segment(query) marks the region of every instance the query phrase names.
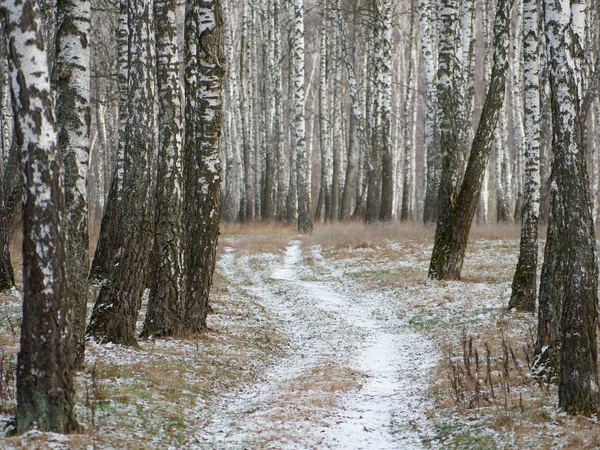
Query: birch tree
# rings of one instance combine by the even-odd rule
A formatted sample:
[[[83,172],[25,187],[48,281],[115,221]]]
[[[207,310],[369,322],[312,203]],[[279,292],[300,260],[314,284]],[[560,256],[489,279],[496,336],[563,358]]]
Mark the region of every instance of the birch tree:
[[[394,183],[392,154],[390,133],[391,129],[391,7],[390,0],[375,0],[373,9],[374,45],[374,66],[373,107],[371,123],[372,157],[373,164],[368,174],[369,179],[367,200],[366,217],[367,222],[372,222],[378,220],[387,221],[391,220],[393,208],[393,187]]]
[[[54,69],[54,81],[56,89],[56,106],[58,141],[63,160],[65,176],[65,192],[67,211],[67,230],[68,242],[67,253],[68,270],[73,298],[73,337],[75,341],[76,366],[82,365],[85,347],[85,332],[89,291],[88,278],[89,263],[88,246],[88,173],[90,142],[90,50],[89,46],[91,6],[88,0],[59,0],[57,6],[56,59]]]
[[[14,1],[2,1],[6,17],[6,32],[8,37],[9,65],[15,122],[16,142],[21,151],[22,175],[24,188],[23,211],[23,315],[21,327],[21,344],[17,364],[17,432],[22,433],[36,427],[45,431],[72,432],[78,429],[74,408],[75,403],[72,328],[72,296],[66,268],[67,241],[63,225],[66,213],[62,167],[45,44],[40,30],[41,15],[38,2],[32,0]]]
[[[121,199],[118,205],[118,230],[114,260],[109,277],[101,288],[93,310],[87,333],[101,342],[112,342],[125,345],[136,345],[136,325],[144,284],[150,249],[148,238],[152,236],[151,195],[153,158],[155,150],[155,133],[156,129],[154,107],[156,99],[155,86],[155,38],[153,6],[151,0],[128,0],[128,21],[130,33],[128,41],[129,62],[128,79],[128,95],[129,103],[125,134],[122,190]]]
[[[183,136],[183,93],[179,69],[180,61],[177,38],[176,3],[168,0],[154,0],[154,12],[156,23],[157,78],[159,111],[158,128],[159,132],[158,167],[156,183],[155,230],[153,251],[150,263],[151,281],[148,305],[142,336],[166,336],[175,334],[179,331],[182,319],[183,275],[184,264],[183,257],[183,169],[182,158]]]
[[[11,166],[15,165],[12,160],[16,149],[13,140],[13,126],[10,125],[14,122],[11,110],[10,91],[10,83],[6,37],[6,33],[0,33],[0,137],[1,141],[0,170],[0,291],[10,289],[15,285],[14,272],[11,261],[10,250],[11,207],[10,203],[11,177],[11,171],[15,171]]]
[[[586,156],[579,110],[581,92],[578,85],[579,77],[574,43],[574,29],[585,26],[578,11],[586,5],[564,1],[546,0],[544,4],[544,19],[548,53],[548,63],[553,121],[553,153],[551,203],[550,217],[540,289],[540,313],[538,317],[538,363],[544,359],[550,365],[559,360],[559,406],[569,413],[596,413],[600,405],[596,339],[598,270],[596,258],[594,228],[585,156]],[[560,343],[560,350],[555,346],[557,339]]]
[[[126,141],[126,126],[129,115],[129,88],[128,81],[129,59],[129,33],[128,0],[119,0],[119,24],[117,32],[118,72],[119,99],[118,108],[118,144],[113,173],[106,204],[102,219],[98,240],[90,270],[90,280],[102,284],[110,274],[111,266],[114,262],[116,245],[119,233],[118,216],[121,206],[121,199],[123,187],[123,177]]]
[[[455,202],[443,206],[449,210],[439,216],[429,272],[430,278],[445,279],[459,279],[470,231],[493,142],[493,135],[504,100],[508,68],[507,51],[510,28],[510,0],[499,0],[494,23],[494,60],[490,82],[476,133],[471,148],[469,159],[461,187]]]
[[[535,311],[537,292],[537,258],[538,248],[537,243],[540,196],[540,172],[539,165],[541,112],[540,114],[539,40],[538,36],[539,18],[536,0],[523,0],[523,29],[524,39],[523,46],[524,68],[524,116],[525,172],[523,205],[521,219],[521,235],[519,259],[513,279],[511,298],[509,304],[509,309],[515,308],[524,311]]]
[[[294,116],[295,130],[294,141],[296,157],[298,213],[298,232],[303,234],[312,232],[313,227],[311,215],[310,198],[308,189],[307,174],[306,138],[305,135],[305,90],[304,85],[305,79],[304,54],[304,11],[303,0],[294,0],[294,23],[293,46],[294,80]]]
[[[221,132],[222,84],[224,73],[223,25],[219,0],[187,0],[185,17],[185,89],[186,93],[185,108],[184,165],[185,199],[185,303],[182,328],[182,334],[195,334],[206,328],[206,319],[209,308],[209,296],[215,268],[220,216],[219,205],[219,194],[221,179],[221,164],[219,154],[219,140]]]

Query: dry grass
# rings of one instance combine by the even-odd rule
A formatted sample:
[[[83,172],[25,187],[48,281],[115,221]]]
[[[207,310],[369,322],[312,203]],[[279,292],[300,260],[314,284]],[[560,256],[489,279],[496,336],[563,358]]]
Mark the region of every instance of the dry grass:
[[[244,385],[257,382],[274,360],[283,356],[288,342],[277,333],[276,323],[253,299],[241,293],[219,274],[216,278],[215,293],[212,299],[213,314],[209,318],[209,328],[206,332],[188,339],[141,340],[139,348],[108,347],[88,342],[86,367],[76,376],[78,420],[88,429],[85,434],[65,437],[68,448],[156,448],[157,439],[165,446],[184,448],[193,434],[189,430],[201,428],[209,413],[217,409],[213,402],[218,402],[222,395],[232,395]],[[19,309],[18,299],[8,298],[3,304],[0,296],[0,340],[4,354],[0,360],[0,374],[4,383],[8,373],[9,389],[0,384],[0,414],[14,414],[15,408],[13,367],[18,347],[19,329],[12,333],[3,316],[10,307],[11,314]],[[6,438],[6,445],[18,448],[45,448],[52,445],[45,434],[40,436]]]
[[[298,237],[296,225],[288,225],[275,222],[254,222],[246,224],[221,223],[220,234],[227,237],[229,242],[234,242],[239,255],[252,255],[260,253],[268,253],[281,254],[290,240]]]

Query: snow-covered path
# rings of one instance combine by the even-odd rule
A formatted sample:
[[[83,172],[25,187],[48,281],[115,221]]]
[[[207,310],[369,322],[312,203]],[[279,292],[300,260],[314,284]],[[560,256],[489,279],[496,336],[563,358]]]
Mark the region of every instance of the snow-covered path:
[[[310,448],[367,449],[422,448],[421,436],[430,434],[425,412],[429,404],[425,394],[430,372],[436,361],[434,346],[422,335],[412,330],[399,320],[389,299],[379,293],[366,291],[343,277],[330,277],[325,281],[315,268],[303,263],[301,242],[291,241],[282,260],[273,257],[272,263],[259,269],[250,266],[246,258],[237,258],[233,249],[228,249],[220,262],[223,271],[229,279],[250,279],[244,290],[280,319],[282,326],[281,334],[287,337],[290,343],[289,355],[273,367],[263,383],[251,386],[222,402],[207,428],[201,431],[203,440],[226,447]],[[335,368],[348,375],[358,388],[339,392],[332,404],[323,405],[314,401],[319,392],[294,389],[298,379],[311,379],[317,372],[328,378],[327,370],[323,367]]]

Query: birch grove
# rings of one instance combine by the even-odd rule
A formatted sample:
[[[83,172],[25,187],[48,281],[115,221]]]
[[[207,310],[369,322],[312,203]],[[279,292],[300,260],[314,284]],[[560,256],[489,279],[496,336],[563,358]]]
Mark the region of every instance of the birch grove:
[[[21,284],[13,250],[22,244],[23,316],[17,370],[17,433],[36,427],[67,433],[79,430],[74,411],[74,371],[85,367],[85,346],[111,344],[136,347],[139,339],[199,337],[209,329],[222,224],[240,224],[240,230],[286,228],[303,240],[314,231],[352,221],[371,228],[383,223],[433,234],[428,276],[434,280],[461,280],[472,228],[491,224],[498,230],[520,230],[519,255],[514,257],[511,289],[502,294],[504,314],[520,313],[537,321],[535,352],[529,375],[558,385],[559,406],[569,414],[596,413],[600,407],[596,341],[598,273],[594,227],[600,216],[600,19],[599,1],[534,0],[169,0],[1,0],[3,23],[0,39],[0,291],[16,292]],[[542,260],[538,242],[540,224],[548,227]],[[95,302],[88,322],[87,306],[93,295]],[[142,330],[137,329],[139,314],[145,308]]]

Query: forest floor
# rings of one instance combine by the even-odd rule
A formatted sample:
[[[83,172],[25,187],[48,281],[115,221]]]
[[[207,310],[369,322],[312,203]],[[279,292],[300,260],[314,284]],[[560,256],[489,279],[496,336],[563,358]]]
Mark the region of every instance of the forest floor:
[[[406,449],[433,448],[600,448],[600,426],[595,418],[569,417],[557,410],[557,388],[527,375],[532,356],[536,321],[535,315],[506,311],[518,249],[517,227],[482,227],[473,229],[461,282],[438,282],[426,278],[434,231],[418,225],[365,226],[354,224],[319,227],[311,237],[297,237],[293,229],[268,225],[249,227],[225,226],[222,232],[208,332],[188,339],[145,340],[136,348],[88,343],[85,368],[77,375],[77,413],[84,433],[66,436],[35,431],[15,438],[0,434],[0,448],[173,448],[226,449],[259,448]],[[21,295],[20,288],[0,297],[0,431],[15,413],[14,377],[18,345]]]

